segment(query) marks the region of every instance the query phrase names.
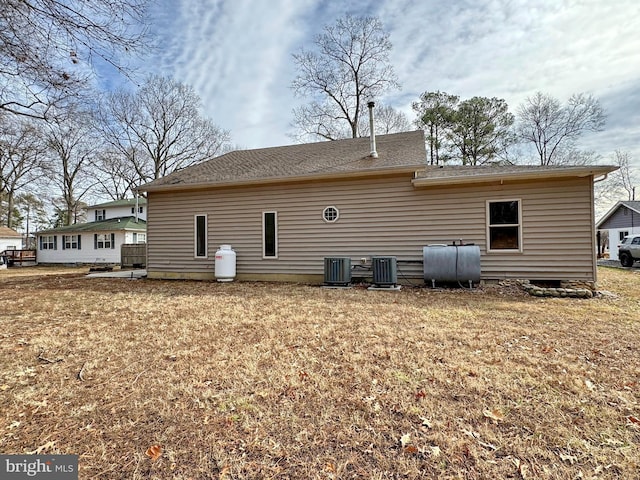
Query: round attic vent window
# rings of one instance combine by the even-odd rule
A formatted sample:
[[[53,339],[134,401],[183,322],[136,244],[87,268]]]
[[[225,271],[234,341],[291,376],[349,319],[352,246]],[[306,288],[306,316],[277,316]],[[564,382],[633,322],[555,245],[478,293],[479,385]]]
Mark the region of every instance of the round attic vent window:
[[[327,222],[336,222],[339,216],[339,212],[337,208],[333,206],[327,206],[323,211],[323,219]]]

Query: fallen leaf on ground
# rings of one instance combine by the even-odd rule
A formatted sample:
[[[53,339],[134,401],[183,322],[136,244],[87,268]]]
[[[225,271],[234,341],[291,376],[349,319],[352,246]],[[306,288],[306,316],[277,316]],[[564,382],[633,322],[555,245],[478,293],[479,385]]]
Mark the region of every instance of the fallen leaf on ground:
[[[409,445],[403,448],[405,453],[414,454],[418,453],[418,448],[413,445]]]
[[[161,446],[159,445],[153,445],[148,448],[146,452],[145,452],[147,456],[151,458],[152,461],[156,461],[162,454],[163,450]]]
[[[503,421],[504,419],[504,414],[501,410],[496,408],[491,410],[487,409],[483,410],[483,415],[486,417],[496,421]]]

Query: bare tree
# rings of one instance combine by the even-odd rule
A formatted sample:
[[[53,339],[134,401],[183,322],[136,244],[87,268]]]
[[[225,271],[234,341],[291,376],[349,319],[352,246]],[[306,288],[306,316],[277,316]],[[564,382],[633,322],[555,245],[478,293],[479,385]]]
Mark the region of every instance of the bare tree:
[[[627,200],[631,201],[635,200],[635,189],[637,184],[639,183],[637,175],[631,162],[630,153],[616,149],[613,159],[613,163],[619,168],[613,174],[615,181],[615,185],[619,190],[623,190],[627,196]]]
[[[145,34],[144,22],[146,0],[0,0],[0,110],[31,117],[45,118],[52,113],[51,108],[79,95],[91,73],[93,61],[97,58],[120,71],[127,71],[121,58],[143,46]]]
[[[549,165],[558,163],[562,157],[560,153],[575,150],[575,141],[584,133],[588,131],[602,131],[605,121],[605,114],[598,100],[591,95],[583,94],[573,94],[564,107],[556,98],[538,92],[518,107],[518,134],[523,141],[533,143],[537,151],[541,165]]]
[[[224,152],[229,143],[229,134],[200,114],[200,99],[191,86],[187,86],[168,77],[150,76],[137,93],[131,93],[120,91],[110,95],[104,105],[101,120],[103,132],[113,151],[110,155],[119,154],[127,163],[116,162],[117,168],[115,172],[130,191],[131,185],[154,180],[175,171],[200,162]]]
[[[407,115],[403,112],[387,105],[380,105],[376,104],[374,116],[374,129],[376,135],[380,135],[404,132],[412,130],[412,125]],[[370,136],[369,121],[369,113],[368,108],[361,110],[359,125],[359,137]]]
[[[43,150],[34,125],[27,119],[13,118],[4,114],[0,128],[0,194],[4,203],[2,223],[10,228],[14,226],[17,198],[41,172],[43,155]]]
[[[431,165],[437,165],[441,163],[441,156],[440,154],[441,150],[447,150],[446,140],[447,136],[446,134],[453,126],[456,107],[459,101],[459,97],[455,95],[451,95],[444,92],[436,91],[438,92],[424,92],[421,96],[419,102],[415,102],[411,105],[417,116],[415,122],[416,126],[425,130],[426,134],[426,140],[429,148],[430,162]],[[449,159],[450,155],[445,154],[442,160],[445,161]]]
[[[344,132],[348,131],[348,136],[355,138],[359,136],[359,122],[362,110],[366,110],[366,102],[393,88],[398,87],[395,74],[389,62],[389,53],[392,47],[388,33],[384,31],[382,24],[377,17],[355,17],[348,15],[337,20],[335,24],[324,27],[324,32],[315,38],[315,51],[302,50],[292,56],[298,69],[298,74],[292,83],[292,88],[297,95],[310,97],[310,103],[294,110],[294,128],[304,134],[331,140],[345,137]]]
[[[90,170],[91,159],[101,151],[102,146],[100,140],[93,127],[92,114],[88,112],[76,109],[63,116],[56,115],[54,120],[47,122],[44,137],[50,160],[46,168],[52,184],[57,187],[60,196],[55,205],[59,210],[63,225],[69,225],[77,222],[82,214],[83,199],[87,196],[96,185],[95,176]]]
[[[96,193],[106,196],[114,200],[119,200],[128,198],[132,193],[134,188],[140,184],[140,180],[128,160],[129,156],[121,155],[116,149],[106,149],[98,153],[92,162],[96,176]]]

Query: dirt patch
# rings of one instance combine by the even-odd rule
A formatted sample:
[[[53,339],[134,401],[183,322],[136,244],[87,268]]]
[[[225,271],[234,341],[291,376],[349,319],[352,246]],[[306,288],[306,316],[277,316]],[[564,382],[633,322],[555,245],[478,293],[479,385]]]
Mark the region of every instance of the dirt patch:
[[[490,286],[471,291],[404,288],[399,292],[374,292],[361,288],[334,290],[293,284],[192,282],[86,278],[78,272],[23,275],[0,274],[0,453],[37,452],[79,454],[80,478],[260,479],[265,478],[549,478],[637,478],[640,454],[639,347],[640,276],[626,270],[600,269],[599,286],[615,295],[586,300],[533,298],[512,287]]]

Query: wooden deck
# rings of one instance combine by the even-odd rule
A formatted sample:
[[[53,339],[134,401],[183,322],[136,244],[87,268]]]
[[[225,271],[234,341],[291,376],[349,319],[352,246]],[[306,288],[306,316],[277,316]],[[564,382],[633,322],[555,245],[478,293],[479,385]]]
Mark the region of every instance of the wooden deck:
[[[36,264],[36,250],[4,250],[6,251],[0,252],[0,256],[9,267],[16,266],[22,266],[26,264],[31,265]]]

